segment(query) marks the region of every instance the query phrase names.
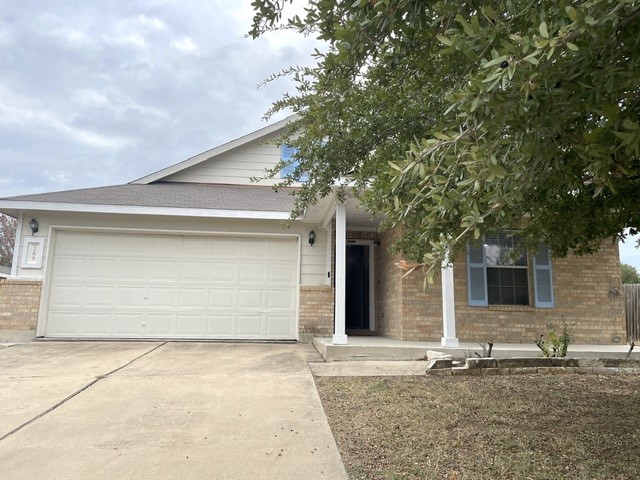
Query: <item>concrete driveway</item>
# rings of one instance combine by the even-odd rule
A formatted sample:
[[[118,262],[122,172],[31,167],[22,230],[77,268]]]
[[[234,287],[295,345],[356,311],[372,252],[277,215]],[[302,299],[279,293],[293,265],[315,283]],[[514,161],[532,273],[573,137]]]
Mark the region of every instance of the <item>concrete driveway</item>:
[[[3,478],[20,479],[266,479],[343,479],[347,477],[306,363],[318,357],[311,345],[119,342],[43,342],[22,344],[0,349],[0,464]]]

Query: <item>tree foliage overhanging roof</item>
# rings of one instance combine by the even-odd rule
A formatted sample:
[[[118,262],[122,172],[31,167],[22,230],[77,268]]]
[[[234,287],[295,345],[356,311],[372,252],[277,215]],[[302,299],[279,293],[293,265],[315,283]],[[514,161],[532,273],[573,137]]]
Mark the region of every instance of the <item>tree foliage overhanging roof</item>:
[[[455,256],[468,241],[488,232],[519,226],[528,248],[545,241],[557,256],[595,252],[604,239],[623,236],[623,229],[640,227],[640,0],[539,1],[535,0],[474,1],[376,0],[310,0],[305,17],[285,17],[282,10],[290,0],[254,0],[255,16],[251,35],[257,37],[275,28],[286,28],[327,41],[327,52],[316,51],[317,67],[290,69],[298,91],[275,102],[272,111],[290,109],[299,115],[282,141],[299,148],[299,172],[308,171],[310,180],[298,193],[297,214],[318,197],[327,195],[337,179],[346,178],[363,188],[361,199],[370,210],[387,213],[387,226],[403,227],[397,246],[409,259],[431,265],[439,263],[447,249]]]

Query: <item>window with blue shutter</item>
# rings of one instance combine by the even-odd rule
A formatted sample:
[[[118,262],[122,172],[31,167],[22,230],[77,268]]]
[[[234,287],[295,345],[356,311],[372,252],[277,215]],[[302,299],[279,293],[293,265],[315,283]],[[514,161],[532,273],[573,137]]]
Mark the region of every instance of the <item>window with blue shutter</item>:
[[[468,301],[470,306],[505,305],[531,305],[529,283],[530,278],[528,257],[525,253],[519,254],[517,248],[521,238],[509,232],[502,232],[497,235],[488,235],[484,237],[482,243],[476,246],[469,244],[467,251]],[[551,263],[549,251],[546,246],[541,245],[533,257],[534,303],[536,307],[545,308],[554,308]]]
[[[299,160],[295,158],[298,150],[294,147],[287,145],[281,145],[281,160],[286,164],[284,168],[280,171],[280,178],[287,178],[292,176],[295,172],[295,170],[299,164]],[[308,175],[306,172],[302,174],[295,180],[302,182],[306,182],[308,179]]]

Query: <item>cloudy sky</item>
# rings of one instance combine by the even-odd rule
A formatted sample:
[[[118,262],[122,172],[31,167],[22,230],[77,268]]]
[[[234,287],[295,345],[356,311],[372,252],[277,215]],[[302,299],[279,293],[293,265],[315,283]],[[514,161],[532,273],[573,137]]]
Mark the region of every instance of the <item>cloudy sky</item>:
[[[266,125],[261,118],[273,101],[292,88],[288,80],[280,80],[261,88],[256,88],[268,75],[293,65],[310,65],[309,53],[316,44],[291,33],[277,32],[255,41],[245,37],[252,19],[251,0],[65,0],[0,0],[0,197],[31,193],[126,183]],[[640,251],[623,245],[623,260],[640,267]]]
[[[101,0],[0,0],[0,197],[28,193],[125,183],[264,126],[262,117],[274,100],[292,86],[284,79],[259,90],[256,86],[269,75],[291,65],[308,64],[312,41],[280,32],[256,41],[244,37],[251,24],[252,12],[249,0],[131,0],[127,1]]]

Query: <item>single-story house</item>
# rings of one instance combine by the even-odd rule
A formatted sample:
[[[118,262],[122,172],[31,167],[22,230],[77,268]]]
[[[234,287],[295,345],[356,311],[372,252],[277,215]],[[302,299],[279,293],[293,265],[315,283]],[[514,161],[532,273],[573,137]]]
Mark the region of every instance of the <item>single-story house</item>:
[[[289,152],[274,141],[288,124],[286,119],[124,185],[0,198],[0,211],[18,219],[14,259],[9,278],[0,279],[0,329],[32,329],[36,337],[56,338],[309,340],[315,336],[333,337],[333,343],[346,344],[349,335],[366,333],[416,341],[441,341],[443,346],[456,346],[459,341],[529,342],[548,331],[548,324],[570,323],[575,343],[625,343],[626,339],[617,244],[606,244],[596,255],[552,260],[546,248],[514,260],[506,254],[515,238],[505,235],[484,238],[483,245],[471,248],[442,272],[441,281],[424,289],[420,273],[407,276],[395,265],[400,259],[389,251],[396,231],[379,232],[379,219],[363,211],[353,198],[342,203],[334,197],[323,198],[285,229],[293,201],[287,189],[273,190],[274,180],[251,181]]]

